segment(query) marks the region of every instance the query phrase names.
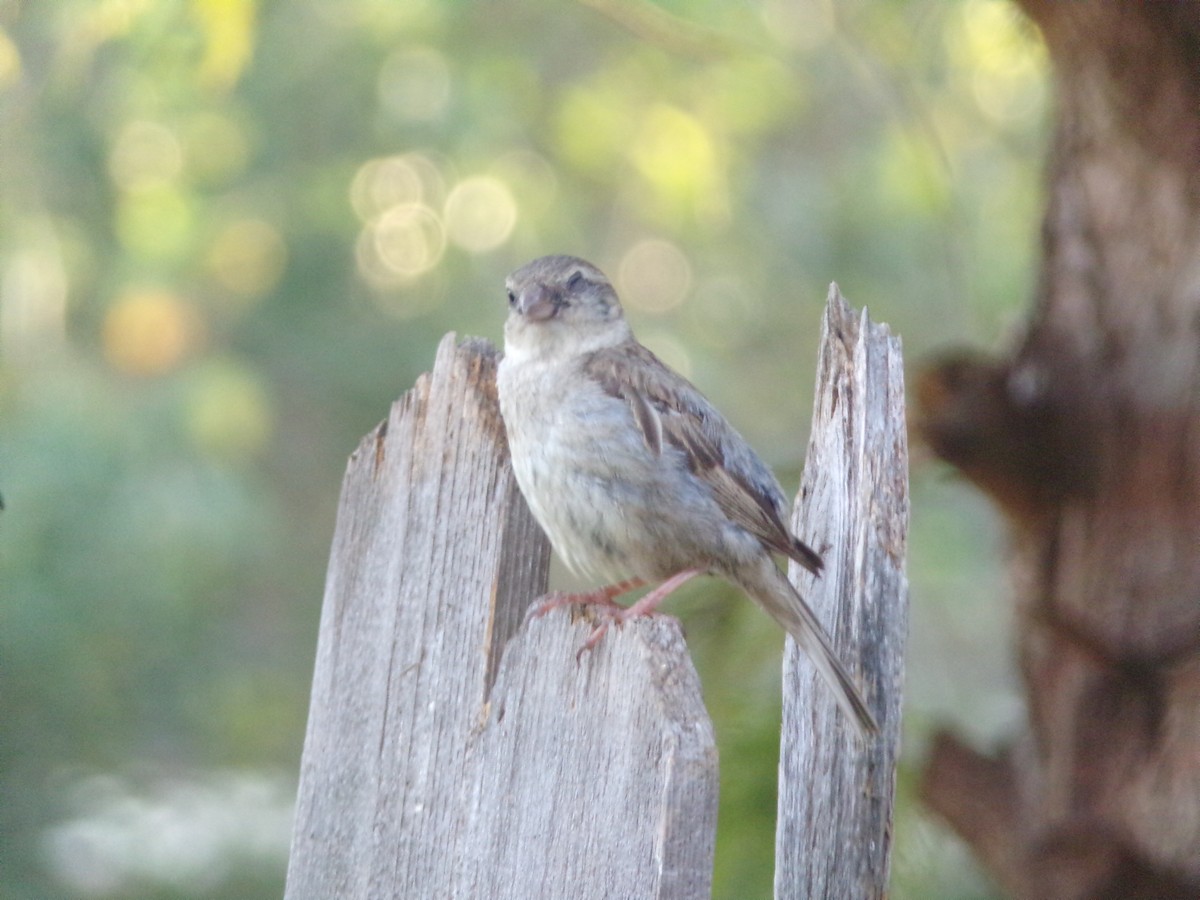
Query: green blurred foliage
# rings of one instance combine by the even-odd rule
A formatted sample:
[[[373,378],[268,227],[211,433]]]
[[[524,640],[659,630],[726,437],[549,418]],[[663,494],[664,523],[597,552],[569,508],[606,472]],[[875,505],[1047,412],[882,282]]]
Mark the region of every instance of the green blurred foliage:
[[[803,445],[821,306],[829,280],[903,336],[909,363],[945,342],[995,343],[1019,316],[1029,292],[1045,113],[1045,64],[1036,37],[1003,0],[786,0],[471,4],[446,0],[12,0],[0,4],[0,423],[0,803],[0,894],[6,897],[278,897],[328,548],[344,457],[423,370],[444,331],[500,337],[503,274],[536,254],[570,251],[593,259],[617,279],[641,337],[708,392],[794,485]],[[914,469],[911,575],[914,604],[893,897],[990,897],[964,850],[915,805],[913,771],[933,721],[951,719],[981,742],[1001,736],[1020,714],[1006,655],[995,527],[982,503],[929,464]],[[717,584],[692,588],[672,608],[685,618],[721,744],[722,786],[716,896],[770,896],[781,637],[766,619]]]

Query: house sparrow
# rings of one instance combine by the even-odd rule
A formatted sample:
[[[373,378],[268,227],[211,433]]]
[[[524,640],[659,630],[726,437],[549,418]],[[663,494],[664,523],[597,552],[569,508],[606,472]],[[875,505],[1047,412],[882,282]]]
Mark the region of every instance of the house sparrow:
[[[583,649],[594,646],[610,622],[650,614],[668,594],[696,575],[715,574],[738,586],[789,632],[814,662],[842,708],[863,735],[877,730],[875,721],[815,615],[773,561],[772,553],[782,553],[816,574],[823,568],[819,555],[787,530],[785,493],[769,469],[704,395],[635,340],[612,284],[593,264],[571,256],[547,256],[528,263],[507,278],[509,313],[505,327],[505,352],[498,371],[499,400],[518,486],[557,553],[574,573],[609,585],[583,594],[555,594],[538,612],[571,602],[600,605],[605,618]],[[645,584],[658,585],[628,609],[615,603],[614,597]]]

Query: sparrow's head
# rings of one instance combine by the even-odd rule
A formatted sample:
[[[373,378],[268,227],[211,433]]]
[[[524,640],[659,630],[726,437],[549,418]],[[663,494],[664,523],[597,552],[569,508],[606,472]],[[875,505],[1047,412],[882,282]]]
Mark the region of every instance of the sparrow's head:
[[[629,338],[629,330],[617,294],[606,276],[592,264],[575,257],[558,255],[538,258],[513,272],[506,281],[509,313],[505,328],[506,353],[539,356],[582,353],[617,344]]]

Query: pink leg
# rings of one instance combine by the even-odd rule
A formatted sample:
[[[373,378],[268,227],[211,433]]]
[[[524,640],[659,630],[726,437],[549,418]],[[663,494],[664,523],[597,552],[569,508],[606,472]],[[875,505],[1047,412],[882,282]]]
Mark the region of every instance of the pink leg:
[[[683,570],[665,581],[628,608],[623,611],[619,618],[623,621],[652,614],[666,597],[688,581],[697,576],[705,574],[705,570],[697,568]]]
[[[705,570],[697,568],[683,570],[669,578],[628,608],[623,608],[616,604],[610,604],[616,609],[604,611],[605,619],[598,625],[577,653],[577,660],[587,651],[594,649],[608,629],[610,620],[622,624],[631,619],[651,615],[664,600],[673,592],[688,581],[699,575],[705,574]]]
[[[633,578],[586,592],[572,593],[556,591],[546,595],[544,602],[532,610],[531,617],[540,617],[557,608],[572,605],[596,605],[624,611],[624,607],[616,603],[614,598],[644,585],[644,579]]]

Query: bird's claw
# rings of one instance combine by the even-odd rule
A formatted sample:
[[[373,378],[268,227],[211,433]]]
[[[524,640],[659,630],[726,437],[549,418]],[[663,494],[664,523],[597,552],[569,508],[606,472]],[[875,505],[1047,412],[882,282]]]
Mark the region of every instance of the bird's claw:
[[[558,608],[578,605],[588,607],[599,607],[606,610],[625,610],[622,606],[615,601],[609,590],[603,588],[594,591],[574,593],[561,591],[553,591],[543,595],[541,603],[536,603],[528,609],[526,619],[539,618]]]
[[[555,609],[567,606],[581,606],[586,609],[593,610],[598,622],[587,639],[580,647],[576,654],[576,663],[581,663],[584,654],[594,650],[607,632],[611,623],[624,624],[629,609],[617,603],[606,593],[602,591],[574,594],[555,590],[541,598],[542,602],[531,605],[526,614],[526,621],[544,616]]]
[[[593,651],[607,632],[612,623],[621,628],[629,620],[651,615],[652,613],[638,610],[634,607],[625,607],[615,603],[607,606],[602,605],[596,611],[600,620],[576,654],[577,664],[581,661],[583,653]]]
[[[557,608],[578,602],[577,596],[561,591],[555,591],[542,596],[540,604],[536,601],[529,608],[526,615],[526,619],[540,618]]]
[[[645,584],[642,578],[636,577],[587,592],[573,593],[558,591],[551,592],[540,598],[542,602],[531,605],[526,614],[526,621],[543,616],[557,608],[577,605],[593,609],[600,620],[576,655],[577,663],[581,661],[583,654],[595,648],[614,621],[619,626],[628,620],[651,614],[664,597],[685,581],[701,573],[699,569],[690,569],[677,574],[631,606],[626,607],[616,602],[615,597]]]
[[[580,647],[576,654],[576,659],[577,665],[581,663],[584,654],[593,650],[598,644],[608,629],[611,619],[606,618],[595,627],[589,637]]]

